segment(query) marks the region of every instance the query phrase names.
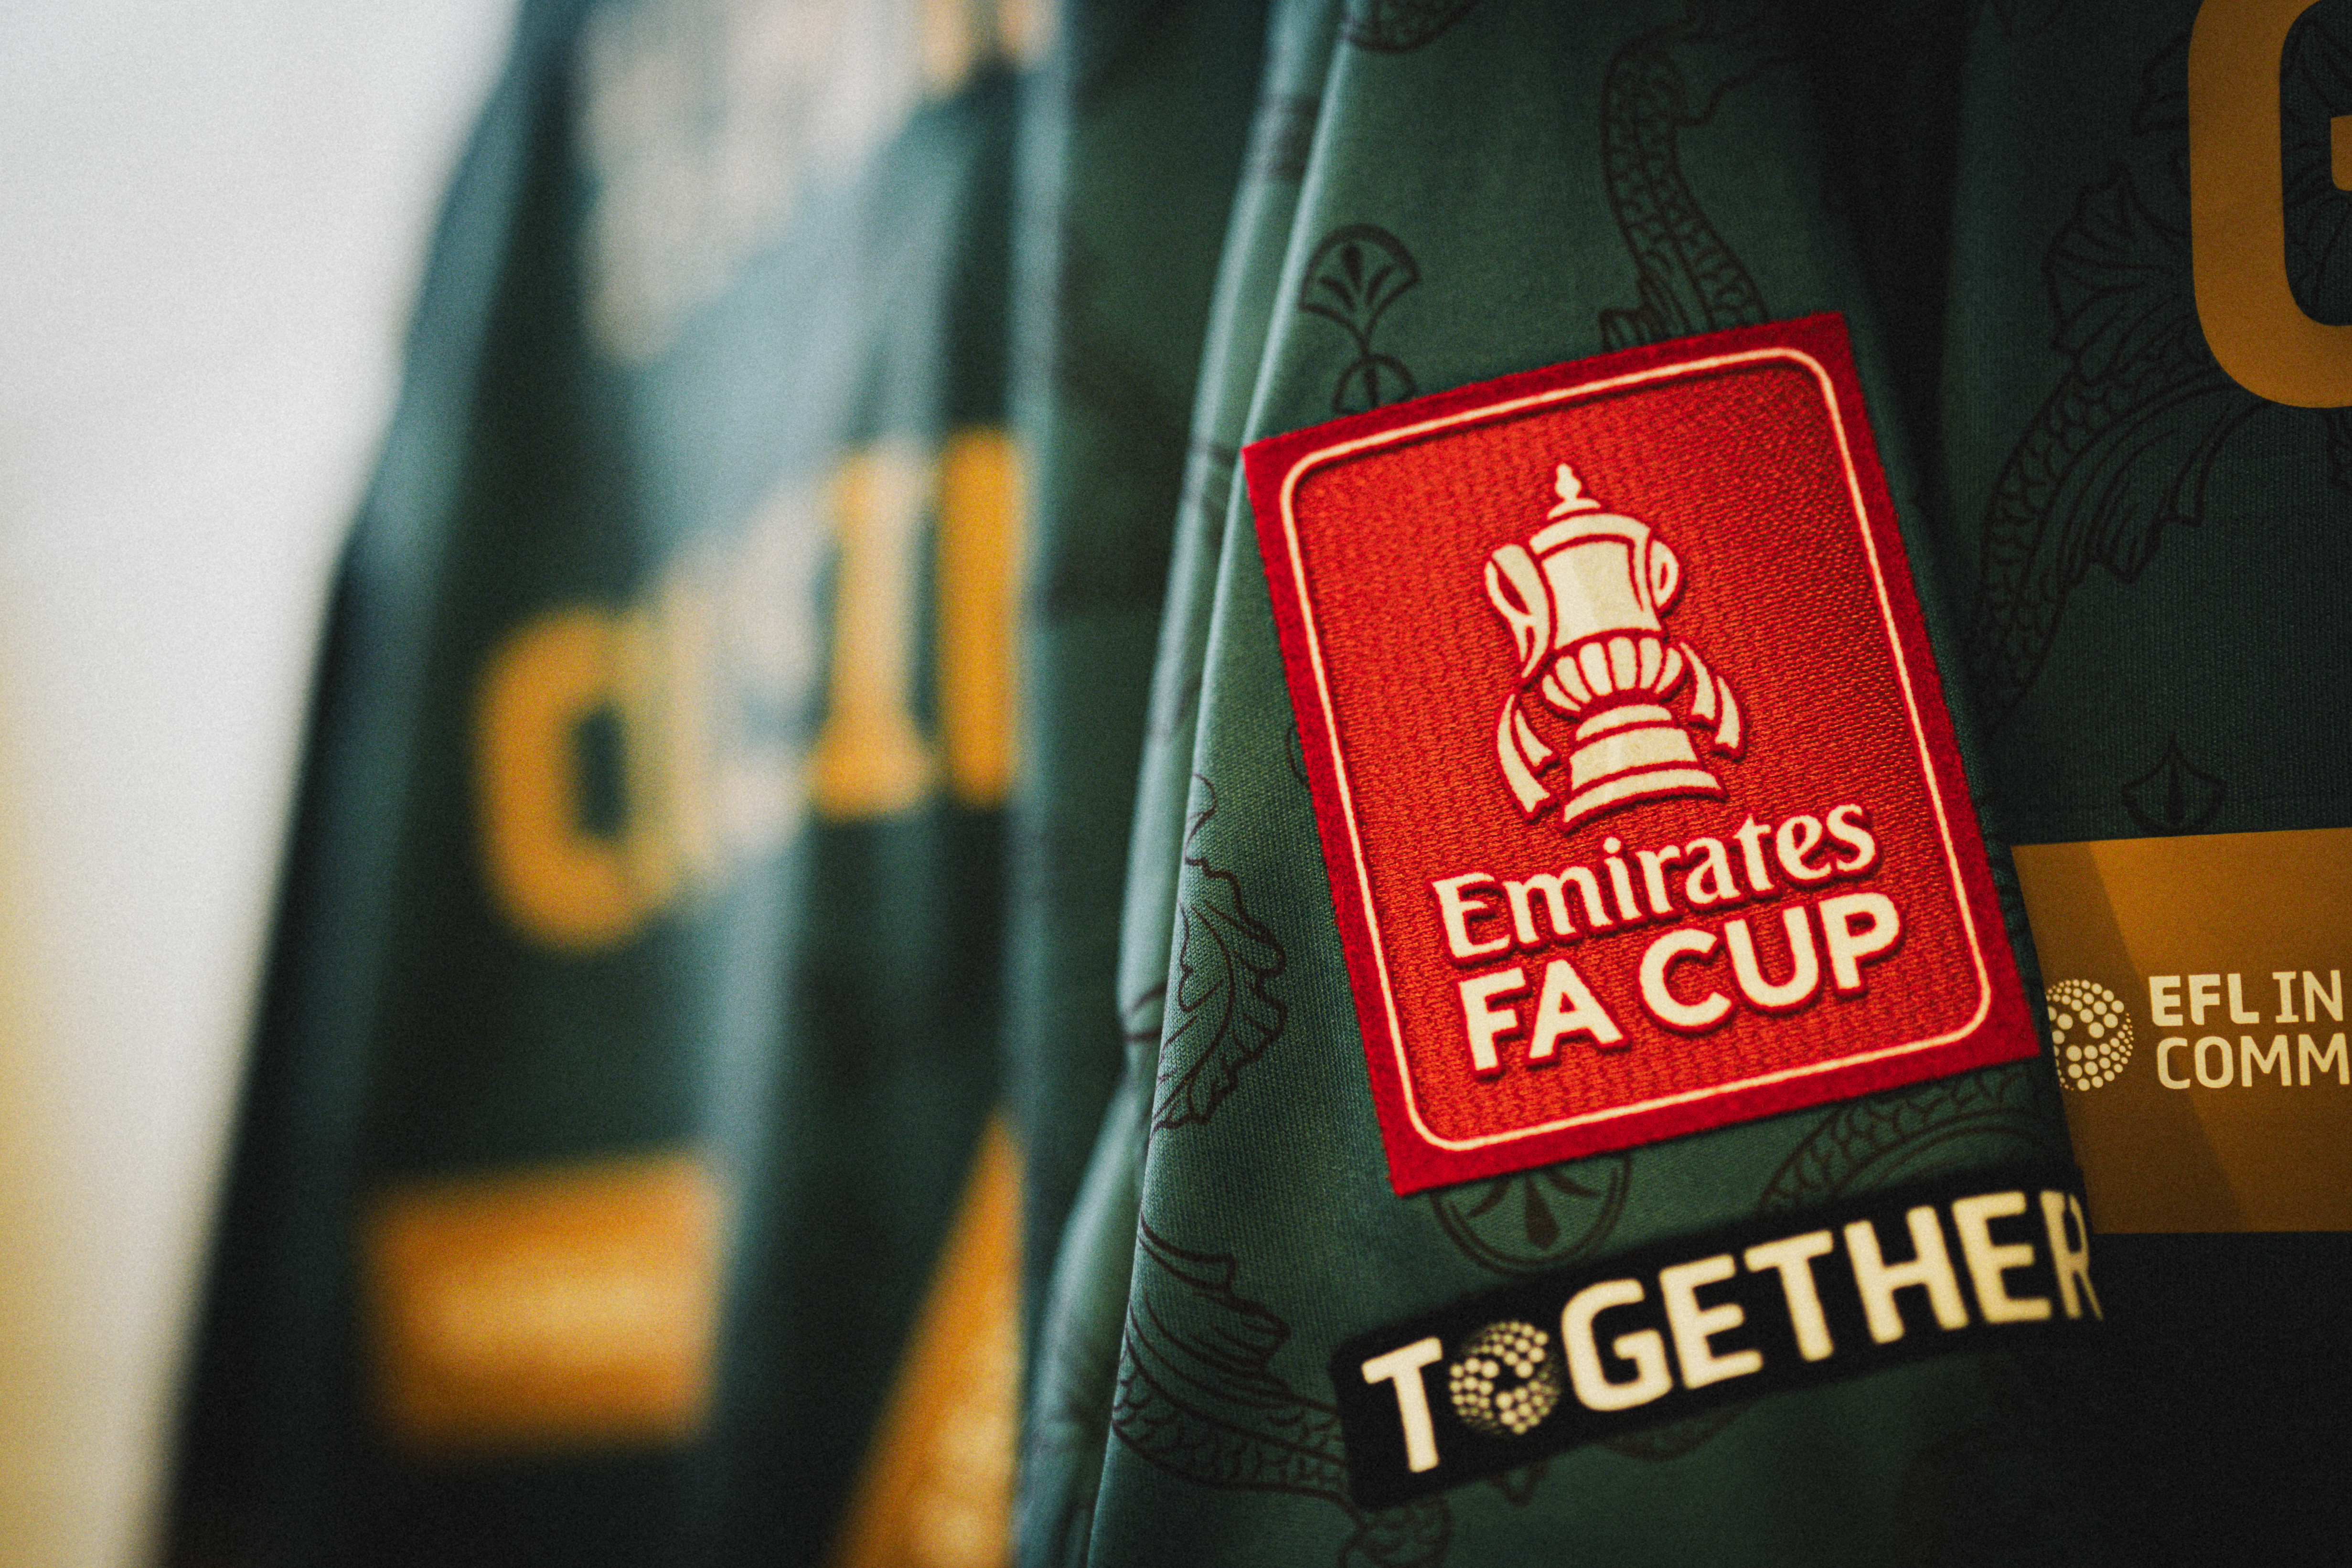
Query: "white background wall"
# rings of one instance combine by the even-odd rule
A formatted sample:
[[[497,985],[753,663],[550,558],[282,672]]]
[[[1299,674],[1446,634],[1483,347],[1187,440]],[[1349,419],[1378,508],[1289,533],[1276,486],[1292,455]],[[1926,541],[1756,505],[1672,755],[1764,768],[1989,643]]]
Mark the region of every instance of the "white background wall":
[[[94,1568],[142,1562],[152,1551],[170,1411],[250,1005],[327,571],[396,385],[395,350],[440,184],[502,52],[513,0],[412,0],[379,6],[321,0],[16,0],[0,8],[0,1567]]]

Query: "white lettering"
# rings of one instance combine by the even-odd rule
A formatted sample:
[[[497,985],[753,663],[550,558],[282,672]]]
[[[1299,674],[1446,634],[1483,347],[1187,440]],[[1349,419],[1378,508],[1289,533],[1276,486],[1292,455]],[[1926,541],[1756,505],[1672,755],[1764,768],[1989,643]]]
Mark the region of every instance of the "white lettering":
[[[1768,1011],[1783,1012],[1803,1007],[1819,989],[1821,975],[1818,956],[1805,906],[1800,904],[1784,910],[1781,922],[1791,956],[1789,977],[1778,985],[1768,982],[1763,976],[1748,923],[1744,917],[1727,922],[1724,931],[1735,979],[1742,993],[1752,1005]]]
[[[2227,977],[2228,1003],[2231,1021],[2237,1024],[2255,1023],[2263,1021],[2259,1013],[2247,1011],[2244,1008],[2242,988],[2242,975],[2233,971]]]
[[[1702,1308],[1696,1298],[1698,1287],[1731,1279],[1738,1268],[1729,1253],[1664,1269],[1659,1275],[1661,1292],[1685,1385],[1692,1389],[1757,1372],[1764,1365],[1761,1354],[1752,1348],[1723,1355],[1715,1352],[1709,1341],[1745,1323],[1744,1310],[1734,1301]]]
[[[1650,944],[1639,967],[1640,993],[1645,1008],[1662,1025],[1685,1032],[1701,1032],[1721,1023],[1733,1009],[1729,998],[1713,990],[1697,1002],[1685,1003],[1674,995],[1666,980],[1672,966],[1682,959],[1703,960],[1714,953],[1719,940],[1712,932],[1694,927],[1667,933]]]
[[[1834,874],[1835,867],[1825,859],[1821,864],[1809,863],[1808,858],[1822,844],[1825,834],[1821,821],[1809,815],[1799,815],[1780,822],[1773,837],[1775,857],[1781,870],[1794,882],[1810,883],[1824,880]]]
[[[1613,836],[1603,840],[1604,865],[1620,917],[1627,922],[1639,923],[1645,918],[1636,899],[1630,873],[1621,855],[1622,841]]]
[[[2197,1040],[2194,1050],[2193,1064],[2198,1083],[2204,1088],[2229,1087],[2234,1082],[2236,1064],[2231,1043],[2225,1037],[2205,1036]],[[2209,1073],[2207,1066],[2209,1047],[2218,1050],[2221,1065],[2217,1073]]]
[[[1660,851],[1635,851],[1635,860],[1641,868],[1644,891],[1652,914],[1660,916],[1670,916],[1675,913],[1666,887],[1664,868],[1680,862],[1684,857],[1683,851],[1674,846],[1668,846]]]
[[[2220,1005],[2220,974],[2192,975],[2189,976],[2189,1001],[2191,1025],[2200,1026],[2205,1023],[2207,1012]]]
[[[1880,1344],[1901,1340],[1906,1331],[1895,1297],[1903,1290],[1916,1288],[1926,1291],[1938,1325],[1947,1332],[1967,1326],[1967,1309],[1949,1260],[1935,1207],[1921,1205],[1907,1211],[1906,1223],[1916,1253],[1910,1261],[1889,1265],[1884,1260],[1874,1226],[1865,1218],[1844,1227],[1846,1246],[1872,1336]]]
[[[1565,882],[1570,878],[1580,879],[1589,925],[1595,929],[1604,929],[1612,923],[1601,904],[1597,881],[1587,868],[1570,866],[1559,874],[1539,873],[1523,880],[1505,882],[1503,885],[1513,924],[1514,939],[1522,946],[1533,946],[1538,942],[1531,894],[1541,893],[1554,939],[1576,935],[1565,894]]]
[[[1986,1321],[1993,1323],[2047,1320],[2052,1314],[2051,1301],[2042,1297],[2012,1297],[2007,1291],[2004,1276],[2008,1270],[2032,1266],[2035,1254],[2028,1243],[1995,1245],[1990,1234],[1990,1224],[1994,1219],[2026,1214],[2029,1203],[2022,1190],[1966,1197],[1953,1202],[1952,1214],[1979,1309]]]
[[[2040,1194],[2040,1203],[2059,1284],[2063,1308],[2068,1320],[2079,1319],[2085,1301],[2095,1319],[2104,1315],[2091,1281],[2088,1265],[2088,1230],[2080,1203],[2072,1193],[2045,1190]],[[2069,1217],[2074,1239],[2070,1239]]]
[[[2163,1086],[2168,1089],[2184,1090],[2190,1086],[2190,1079],[2185,1075],[2176,1078],[2171,1071],[2169,1062],[2169,1052],[2176,1049],[2187,1049],[2189,1044],[2186,1036],[2171,1036],[2160,1040],[2158,1051],[2158,1064],[2159,1079]]]
[[[1611,1348],[1615,1355],[1633,1364],[1635,1375],[1622,1382],[1611,1381],[1602,1364],[1595,1338],[1595,1319],[1601,1311],[1642,1302],[1646,1292],[1639,1280],[1622,1279],[1596,1283],[1580,1291],[1564,1306],[1562,1319],[1563,1342],[1574,1392],[1583,1406],[1601,1412],[1628,1409],[1656,1399],[1673,1388],[1663,1337],[1653,1328],[1618,1335]]]
[[[2302,1021],[2318,1023],[2318,1006],[2325,1004],[2332,1021],[2344,1021],[2340,970],[2330,970],[2329,989],[2323,991],[2319,989],[2316,975],[2309,971],[2303,972],[2304,1014]]]
[[[1624,1035],[1570,963],[1563,958],[1549,962],[1528,1054],[1530,1062],[1553,1059],[1561,1038],[1580,1033],[1588,1036],[1595,1046],[1604,1048],[1622,1044]]]
[[[1438,1360],[1444,1354],[1440,1340],[1433,1335],[1364,1362],[1360,1370],[1368,1385],[1389,1381],[1395,1390],[1404,1438],[1408,1470],[1417,1473],[1435,1469],[1439,1461],[1433,1424],[1421,1369]]]
[[[2275,1021],[2282,1023],[2296,1023],[2304,1020],[2295,1017],[2292,987],[2295,977],[2295,971],[2273,971],[2271,977],[2276,982],[2279,991],[2279,1012]]]
[[[1461,981],[1459,985],[1475,1074],[1480,1077],[1492,1077],[1502,1070],[1496,1044],[1496,1037],[1519,1029],[1519,1019],[1515,1009],[1490,1006],[1495,998],[1527,989],[1524,969],[1515,967]]]
[[[2150,976],[2147,981],[2151,1019],[2154,1024],[2161,1028],[2177,1028],[2182,1025],[2179,993],[2181,977],[2178,975]]]
[[[2252,1087],[2257,1073],[2275,1071],[2282,1087],[2292,1086],[2288,1038],[2284,1033],[2276,1034],[2267,1052],[2257,1046],[2254,1036],[2240,1036],[2240,1086]]]
[[[1771,831],[1751,815],[1731,837],[1741,848],[1743,863],[1752,892],[1759,896],[1769,896],[1778,890],[1771,881],[1761,851],[1761,840]]]
[[[1492,913],[1495,906],[1486,898],[1475,896],[1468,890],[1475,884],[1496,885],[1496,879],[1484,872],[1474,872],[1436,881],[1432,885],[1451,954],[1457,962],[1466,962],[1498,952],[1510,946],[1508,936],[1498,936],[1483,942],[1474,939],[1468,925],[1473,917]]]
[[[1801,1355],[1809,1363],[1827,1359],[1835,1347],[1828,1329],[1810,1261],[1834,1250],[1834,1239],[1828,1230],[1819,1230],[1748,1248],[1742,1257],[1750,1272],[1771,1269],[1779,1273]]]
[[[1878,856],[1878,846],[1874,838],[1866,831],[1867,812],[1860,804],[1847,803],[1834,807],[1826,816],[1826,826],[1830,838],[1854,852],[1853,858],[1839,861],[1836,865],[1837,874],[1849,878],[1864,874],[1875,865]]]
[[[2330,1061],[2334,1063],[2339,1084],[2352,1087],[2352,1071],[2347,1070],[2347,1037],[2343,1031],[2333,1034],[2326,1053],[2320,1052],[2310,1034],[2298,1034],[2298,1052],[2300,1081],[2302,1085],[2308,1086],[2312,1080],[2313,1070],[2315,1065],[2324,1082]]]
[[[1853,995],[1864,990],[1861,963],[1886,953],[1895,946],[1901,935],[1900,914],[1891,899],[1881,894],[1871,892],[1843,894],[1822,901],[1820,910],[1833,985],[1840,993]]]
[[[1685,881],[1685,896],[1694,906],[1704,908],[1718,904],[1739,902],[1743,897],[1723,843],[1713,837],[1701,837],[1685,846],[1685,862],[1696,861]]]

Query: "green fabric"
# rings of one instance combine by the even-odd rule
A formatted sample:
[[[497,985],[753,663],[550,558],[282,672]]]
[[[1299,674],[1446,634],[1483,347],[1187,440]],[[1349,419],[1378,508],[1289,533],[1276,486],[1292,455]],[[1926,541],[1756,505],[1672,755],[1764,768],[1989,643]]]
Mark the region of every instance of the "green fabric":
[[[1376,1514],[1351,1504],[1326,1363],[1339,1340],[1515,1278],[1920,1177],[2068,1155],[2057,1087],[2041,1061],[1400,1200],[1389,1186],[1238,457],[1244,444],[1373,406],[1623,347],[1829,309],[1844,314],[2026,983],[2039,981],[2003,844],[2348,824],[2352,418],[2263,403],[2217,370],[2191,296],[2185,179],[2188,0],[1908,0],[1808,6],[1764,0],[1069,0],[1046,65],[1020,85],[999,66],[828,164],[846,120],[703,118],[662,67],[772,61],[702,0],[530,0],[509,66],[452,190],[412,341],[405,394],[338,580],[280,912],[184,1427],[172,1553],[181,1563],[808,1563],[820,1557],[999,1084],[1024,1153],[1026,1392],[1013,1547],[1021,1563],[1987,1563],[2321,1560],[2345,1534],[2350,1248],[2340,1236],[2101,1238],[2094,1264],[2113,1333],[2094,1354],[1956,1357],[1731,1407]],[[761,681],[733,718],[755,752],[806,764],[825,716],[845,567],[822,514],[851,454],[927,453],[1009,422],[1025,459],[1018,765],[1003,810],[935,782],[857,821],[790,791],[752,852],[687,876],[621,937],[570,956],[520,938],[481,880],[473,753],[481,670],[514,628],[571,604],[652,613],[705,562],[727,562]],[[709,1428],[685,1447],[419,1464],[388,1448],[365,1394],[355,1235],[369,1204],[404,1181],[680,1148],[701,1152],[731,1193],[720,1370]],[[2290,264],[2306,310],[2352,320],[2328,121],[2352,108],[2352,0],[2322,0],[2283,62]],[[599,720],[579,733],[584,829],[625,836],[635,801],[630,735]],[[941,732],[940,546],[925,512],[912,649],[915,730]],[[727,208],[720,147],[809,155],[788,218]]]
[[[1240,444],[1404,396],[1714,328],[1836,308],[1848,314],[1907,531],[1925,552],[1924,518],[1862,256],[1821,141],[1811,39],[1762,6],[1566,7],[1492,4],[1276,6],[1255,141],[1302,150],[1244,172],[1203,361],[1192,476],[1181,510],[1131,864],[1121,964],[1122,1017],[1160,999],[1162,1028],[1139,1041],[1062,1249],[1046,1322],[1020,1510],[1023,1562],[1687,1562],[2092,1561],[2096,1525],[2061,1473],[2069,1432],[2063,1370],[2004,1356],[1946,1361],[1813,1392],[1782,1395],[1376,1515],[1354,1508],[1324,1367],[1339,1339],[1517,1274],[1916,1176],[2065,1154],[2054,1086],[2041,1062],[1402,1200],[1389,1190],[1252,525],[1233,462]],[[1958,664],[1951,597],[1921,584],[1947,667]]]
[[[859,450],[937,455],[956,432],[1003,427],[1013,79],[986,63],[951,97],[903,95],[904,125],[845,168],[823,160],[839,127],[759,120],[772,102],[694,99],[730,37],[707,6],[533,1],[446,205],[412,341],[406,390],[338,578],[278,927],[186,1410],[171,1554],[188,1563],[648,1563],[814,1561],[830,1537],[997,1088],[1003,813],[935,781],[901,807],[845,820],[800,793],[826,706],[836,594],[824,508],[843,460]],[[403,1183],[679,1150],[701,1156],[728,1194],[719,1356],[709,1418],[695,1441],[418,1458],[392,1445],[369,1396],[360,1247],[371,1204]],[[680,581],[711,588],[713,691],[665,707],[661,725],[709,724],[751,773],[750,829],[721,828],[708,863],[647,893],[627,930],[571,948],[526,933],[485,879],[477,706],[503,639],[566,606],[656,618],[672,654],[687,637],[663,594]],[[660,746],[607,705],[577,727],[578,831],[621,843],[652,818],[637,777]],[[723,138],[798,130],[806,160],[788,219],[727,209]],[[929,510],[910,557],[916,730],[940,731]]]
[[[1984,721],[1992,830],[2019,843],[2352,825],[2352,730],[2341,719],[2352,679],[2352,412],[2269,404],[2222,373],[2206,345],[2191,277],[2188,43],[2195,3],[1977,6],[1969,14],[1946,166],[1922,156],[1883,186],[1897,211],[1944,210],[1928,243],[1942,251],[1940,335],[1917,345],[1918,381],[1933,389],[1932,535],[1946,580],[1971,586],[1962,661]],[[2085,1476],[2112,1496],[2118,1548],[2136,1561],[2332,1561],[2352,1526],[2352,1348],[2341,1322],[2352,1285],[2352,1237],[2314,1235],[2113,1236],[2099,1242],[2099,1273],[2116,1333],[2097,1382],[2096,1428],[2110,1447]],[[2289,275],[2304,309],[2330,323],[2348,319],[2342,235],[2352,201],[2329,178],[2329,118],[2352,110],[2352,5],[2328,0],[2304,14],[2280,62]]]
[[[1205,318],[1259,71],[1263,0],[1178,7],[1114,4],[1075,10],[1062,20],[1063,42],[1027,93],[1015,302],[1017,418],[1031,476],[1024,606],[1023,777],[1011,808],[1013,900],[1008,915],[1007,1058],[1024,1159],[1025,1316],[1033,1324],[1043,1306],[1046,1271],[1123,1062],[1126,1011],[1113,1012],[1122,888],[1174,513],[1188,470],[1187,426]]]

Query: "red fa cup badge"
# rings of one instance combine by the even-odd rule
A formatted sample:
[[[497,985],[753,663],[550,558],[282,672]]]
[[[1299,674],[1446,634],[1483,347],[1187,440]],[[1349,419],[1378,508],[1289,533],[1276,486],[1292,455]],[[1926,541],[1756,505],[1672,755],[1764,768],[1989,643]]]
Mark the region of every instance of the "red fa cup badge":
[[[1827,315],[1643,348],[1433,395],[1255,444],[1244,454],[1251,497],[1393,1186],[1401,1193],[1700,1131],[2032,1054],[2037,1049],[1841,319]]]

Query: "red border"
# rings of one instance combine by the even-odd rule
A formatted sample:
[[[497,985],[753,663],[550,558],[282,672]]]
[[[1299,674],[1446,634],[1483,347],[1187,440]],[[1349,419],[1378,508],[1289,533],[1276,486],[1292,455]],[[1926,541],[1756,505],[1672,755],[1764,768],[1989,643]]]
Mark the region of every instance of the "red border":
[[[2033,1054],[2038,1048],[1993,889],[1962,767],[1841,317],[1826,314],[1622,351],[1439,393],[1254,443],[1244,453],[1248,486],[1341,937],[1393,1186],[1399,1195],[1759,1118]],[[1863,529],[1925,761],[1976,966],[1979,996],[1970,1023],[1953,1035],[1868,1051],[1731,1087],[1687,1092],[1667,1100],[1450,1146],[1423,1125],[1413,1104],[1372,916],[1344,769],[1327,721],[1306,581],[1294,556],[1289,497],[1307,472],[1352,455],[1385,434],[1404,440],[1433,423],[1465,425],[1573,401],[1649,373],[1666,380],[1679,367],[1703,374],[1731,356],[1768,357],[1775,349],[1811,360],[1824,379],[1860,507]]]

